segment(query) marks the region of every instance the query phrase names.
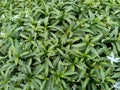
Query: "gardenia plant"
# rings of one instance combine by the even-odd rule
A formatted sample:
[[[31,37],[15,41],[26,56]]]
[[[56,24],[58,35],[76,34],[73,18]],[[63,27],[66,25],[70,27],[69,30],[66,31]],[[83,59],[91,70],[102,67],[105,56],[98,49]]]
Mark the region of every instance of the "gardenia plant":
[[[116,56],[120,56],[120,0],[0,0],[0,90],[110,90],[119,89],[120,73],[120,58]]]

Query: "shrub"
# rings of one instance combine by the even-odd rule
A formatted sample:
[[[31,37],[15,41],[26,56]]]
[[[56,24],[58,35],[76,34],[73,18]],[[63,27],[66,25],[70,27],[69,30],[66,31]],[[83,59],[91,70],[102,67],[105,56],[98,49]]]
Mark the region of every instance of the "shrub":
[[[118,0],[1,0],[0,3],[0,90],[109,90],[116,89],[120,88],[119,82],[120,74],[120,57],[119,59],[120,53],[120,1]]]

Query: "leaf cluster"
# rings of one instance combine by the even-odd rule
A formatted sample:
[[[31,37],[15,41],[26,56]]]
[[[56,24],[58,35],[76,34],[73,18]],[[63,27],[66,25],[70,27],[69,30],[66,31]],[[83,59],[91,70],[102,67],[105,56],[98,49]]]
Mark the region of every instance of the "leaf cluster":
[[[119,63],[112,65],[107,58],[112,51],[116,56],[120,56],[120,1],[118,0],[0,0],[0,90],[111,90],[114,83],[120,80],[120,70]]]

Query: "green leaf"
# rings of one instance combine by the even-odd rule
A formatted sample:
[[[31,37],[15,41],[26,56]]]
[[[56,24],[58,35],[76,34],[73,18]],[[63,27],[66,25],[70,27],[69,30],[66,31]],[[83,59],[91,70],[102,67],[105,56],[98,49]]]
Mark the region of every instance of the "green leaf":
[[[119,78],[120,76],[120,72],[118,72],[114,73],[115,74],[111,77],[114,78]]]
[[[46,61],[51,68],[54,68],[51,62],[47,57],[46,60]]]
[[[68,57],[63,53],[63,51],[58,48],[57,47],[58,52],[64,57]]]
[[[94,37],[91,41],[91,42],[95,42],[99,40],[99,39],[104,35],[100,34],[98,36],[94,36]]]
[[[104,67],[98,67],[100,68],[100,72],[102,80],[103,83],[105,79],[105,72],[103,68]]]
[[[86,78],[84,82],[82,83],[82,87],[84,90],[89,82],[90,78]]]
[[[91,10],[89,10],[89,14],[90,20],[93,20],[95,17]]]
[[[80,47],[78,48],[86,46],[86,43],[82,42],[83,43],[75,44],[71,45],[76,48],[77,48]]]
[[[79,75],[79,77],[78,81],[82,79],[83,78],[84,78],[86,71],[87,70],[82,70]]]
[[[69,72],[65,72],[64,75],[67,76],[77,74],[76,72],[68,71]]]

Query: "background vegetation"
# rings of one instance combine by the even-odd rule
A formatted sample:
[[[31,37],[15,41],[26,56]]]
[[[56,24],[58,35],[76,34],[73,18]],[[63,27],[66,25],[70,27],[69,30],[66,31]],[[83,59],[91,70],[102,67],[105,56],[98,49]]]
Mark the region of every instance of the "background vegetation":
[[[112,90],[115,88],[116,90],[120,88],[119,82],[120,80],[120,65],[119,61],[120,51],[120,0],[0,0],[0,90]]]

